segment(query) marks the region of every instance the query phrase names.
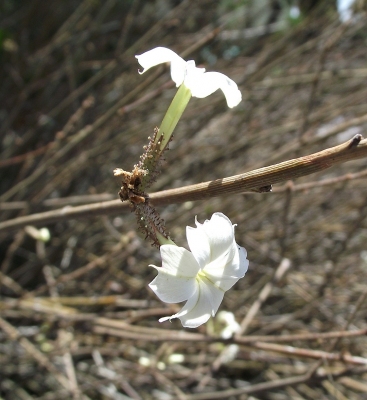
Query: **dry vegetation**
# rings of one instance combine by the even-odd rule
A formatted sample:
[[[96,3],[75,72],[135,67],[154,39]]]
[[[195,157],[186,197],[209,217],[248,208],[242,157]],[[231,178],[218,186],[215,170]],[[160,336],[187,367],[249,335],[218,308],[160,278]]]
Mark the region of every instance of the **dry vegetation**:
[[[223,178],[319,151],[350,140],[355,134],[367,135],[367,27],[365,14],[353,25],[340,25],[334,8],[324,2],[298,22],[271,34],[251,29],[272,17],[268,6],[262,14],[238,1],[168,1],[70,0],[50,2],[41,0],[5,1],[0,6],[1,74],[0,245],[1,290],[0,309],[0,392],[3,399],[231,399],[367,399],[367,289],[367,212],[366,159],[354,160],[308,176],[274,185],[271,193],[247,192],[158,207],[176,243],[186,246],[185,225],[193,225],[195,214],[201,222],[219,210],[237,223],[236,240],[248,250],[250,270],[225,297],[220,309],[234,312],[242,332],[234,338],[222,341],[216,319],[194,331],[183,329],[177,320],[160,325],[157,318],[173,313],[179,306],[162,304],[146,286],[157,273],[147,265],[160,263],[159,253],[137,232],[134,214],[119,204],[102,211],[87,205],[117,199],[119,183],[112,173],[115,167],[131,169],[176,92],[165,66],[139,76],[135,55],[161,44],[214,70],[223,72],[238,82],[244,99],[236,109],[228,110],[219,92],[206,99],[192,99],[176,130],[166,164],[152,192]],[[31,226],[50,229],[51,239],[46,243],[36,240]],[[86,205],[80,213],[69,212]],[[271,22],[283,20],[273,16]]]

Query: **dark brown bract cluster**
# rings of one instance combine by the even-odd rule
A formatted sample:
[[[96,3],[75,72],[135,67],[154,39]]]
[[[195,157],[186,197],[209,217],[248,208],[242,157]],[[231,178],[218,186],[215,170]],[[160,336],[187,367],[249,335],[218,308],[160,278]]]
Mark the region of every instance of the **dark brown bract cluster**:
[[[139,168],[135,166],[133,171],[131,172],[124,171],[123,169],[117,168],[114,171],[114,175],[122,178],[122,184],[121,188],[119,192],[120,199],[123,201],[129,200],[133,205],[144,203],[148,199],[148,195],[143,192],[139,187],[142,181],[142,177],[146,175],[147,171]]]
[[[164,151],[168,150],[168,146],[161,148],[162,138],[157,127],[152,138],[150,136],[148,146],[144,146],[144,152],[141,156],[138,164],[134,166],[132,173],[119,168],[114,169],[114,176],[122,177],[122,183],[119,195],[121,201],[129,201],[130,204],[137,217],[138,224],[141,231],[146,234],[146,238],[150,238],[153,242],[153,245],[159,247],[159,242],[157,236],[157,232],[169,239],[169,237],[165,230],[164,222],[160,217],[158,213],[155,209],[149,202],[149,196],[146,191],[156,179],[160,173],[161,167],[164,161],[163,156]]]

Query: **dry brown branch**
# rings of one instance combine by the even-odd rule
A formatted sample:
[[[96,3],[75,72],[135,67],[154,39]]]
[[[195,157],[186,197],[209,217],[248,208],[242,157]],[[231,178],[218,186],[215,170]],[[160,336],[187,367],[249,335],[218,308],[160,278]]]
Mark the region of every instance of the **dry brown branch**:
[[[346,143],[310,155],[302,157],[234,176],[175,189],[170,189],[156,193],[150,194],[150,200],[153,204],[158,206],[188,201],[201,200],[219,196],[226,196],[258,188],[265,188],[277,183],[297,178],[321,171],[337,164],[361,158],[367,157],[367,139],[362,139],[361,135],[358,135]],[[120,204],[120,200],[112,201],[77,207],[66,207],[62,209],[18,218],[0,223],[0,231],[18,228],[29,224],[36,225],[74,218],[116,214],[128,206],[127,204]]]
[[[348,173],[344,175],[333,178],[326,179],[322,179],[318,181],[313,181],[302,184],[294,184],[290,186],[288,182],[284,185],[273,187],[272,193],[281,193],[290,189],[293,191],[308,191],[326,186],[336,185],[343,182],[357,180],[366,178],[367,174],[367,170],[355,173]],[[62,207],[83,204],[85,205],[89,203],[96,203],[113,200],[116,196],[115,194],[104,193],[100,194],[75,196],[71,196],[63,198],[49,199],[42,202],[42,206],[47,207]],[[24,209],[30,206],[28,202],[4,202],[0,204],[0,210],[7,210]],[[255,191],[247,191],[242,194],[250,195],[256,193]]]

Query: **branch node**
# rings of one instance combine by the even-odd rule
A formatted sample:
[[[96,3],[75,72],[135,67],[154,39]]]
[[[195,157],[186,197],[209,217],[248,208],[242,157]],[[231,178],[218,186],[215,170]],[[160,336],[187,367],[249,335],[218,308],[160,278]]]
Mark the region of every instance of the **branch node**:
[[[364,137],[360,134],[356,134],[351,140],[348,146],[348,148],[352,148],[357,146],[363,138]]]
[[[265,185],[267,186],[258,187],[260,188],[251,189],[251,191],[258,193],[272,192],[272,185]]]

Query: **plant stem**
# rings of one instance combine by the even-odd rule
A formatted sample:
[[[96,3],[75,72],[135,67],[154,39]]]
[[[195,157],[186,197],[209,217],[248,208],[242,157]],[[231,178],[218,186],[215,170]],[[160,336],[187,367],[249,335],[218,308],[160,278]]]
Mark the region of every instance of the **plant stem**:
[[[236,194],[286,181],[291,180],[327,169],[334,165],[349,161],[367,157],[367,139],[362,139],[362,135],[356,135],[354,138],[340,145],[306,156],[229,177],[154,193],[150,195],[150,201],[156,206],[206,199],[232,194]],[[11,220],[0,222],[0,231],[7,231],[25,226],[30,224],[39,225],[62,220],[103,215],[119,214],[124,208],[128,209],[128,203],[122,203],[119,199],[110,201],[102,202],[74,207],[63,208],[56,210],[15,218]]]
[[[162,152],[169,142],[171,138],[173,132],[187,105],[191,97],[191,92],[183,83],[179,88],[168,109],[162,121],[161,125],[159,129],[159,134],[156,138],[156,141],[160,140],[161,135],[164,135],[160,147],[162,150]]]

